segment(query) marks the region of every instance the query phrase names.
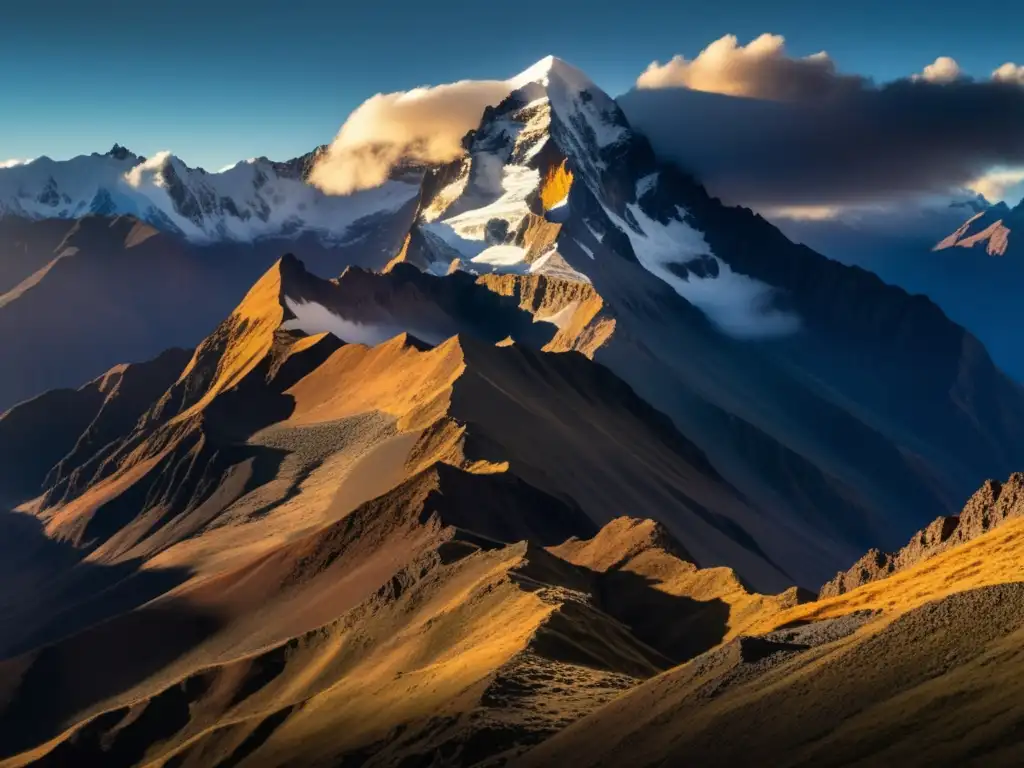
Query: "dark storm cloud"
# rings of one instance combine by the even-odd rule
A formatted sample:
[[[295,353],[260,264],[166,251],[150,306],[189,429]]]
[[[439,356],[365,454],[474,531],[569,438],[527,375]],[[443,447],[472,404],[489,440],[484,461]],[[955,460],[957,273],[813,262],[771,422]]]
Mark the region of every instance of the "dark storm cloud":
[[[694,172],[714,194],[755,207],[806,206],[839,206],[949,190],[975,181],[993,167],[1024,165],[1024,88],[1010,76],[977,83],[954,74],[926,74],[877,86],[867,79],[837,74],[823,54],[805,59],[789,59],[778,55],[738,61],[735,55],[724,63],[730,88],[690,89],[715,81],[712,76],[695,68],[701,59],[676,61],[652,67],[640,77],[639,87],[618,99],[631,124],[649,137],[659,155]],[[797,78],[798,83],[785,86],[784,78]],[[780,93],[791,95],[787,100],[775,100]]]

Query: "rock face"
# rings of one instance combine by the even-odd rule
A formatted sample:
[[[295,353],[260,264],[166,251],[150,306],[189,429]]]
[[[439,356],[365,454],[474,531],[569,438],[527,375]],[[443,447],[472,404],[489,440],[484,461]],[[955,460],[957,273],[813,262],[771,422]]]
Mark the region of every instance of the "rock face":
[[[1011,244],[1011,238],[1014,231],[1024,228],[1024,202],[1012,209],[1003,201],[973,216],[960,227],[937,244],[934,250],[939,251],[955,247],[982,250],[989,256],[1001,257],[1007,255]]]
[[[880,580],[958,545],[976,538],[1007,521],[1024,515],[1024,473],[1013,473],[1005,483],[989,480],[968,501],[960,515],[940,517],[916,534],[905,547],[894,553],[884,553],[876,549],[870,550],[847,571],[839,573],[821,588],[818,598],[823,599],[843,594],[865,584]]]

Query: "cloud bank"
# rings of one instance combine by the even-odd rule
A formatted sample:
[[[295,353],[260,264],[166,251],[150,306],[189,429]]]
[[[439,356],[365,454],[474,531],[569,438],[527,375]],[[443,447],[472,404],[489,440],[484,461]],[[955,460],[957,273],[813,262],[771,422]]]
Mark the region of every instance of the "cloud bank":
[[[653,63],[639,78],[635,89],[617,99],[632,125],[649,137],[659,155],[693,172],[716,195],[757,208],[814,206],[820,209],[948,192],[984,178],[994,168],[1024,167],[1024,91],[1019,78],[1024,69],[1010,63],[997,69],[990,80],[981,82],[964,78],[956,61],[942,56],[915,76],[879,85],[864,77],[839,73],[825,52],[801,59],[788,56],[781,36],[762,35],[744,47],[731,35],[715,42],[690,61],[678,55],[666,64]]]
[[[358,107],[348,118],[327,151],[311,172],[310,182],[328,194],[347,194],[384,183],[393,168],[403,159],[433,163],[451,161],[462,154],[461,140],[468,131],[477,126],[485,108],[500,102],[513,89],[507,81],[487,81],[462,81],[451,84],[418,88],[409,91],[375,95]]]

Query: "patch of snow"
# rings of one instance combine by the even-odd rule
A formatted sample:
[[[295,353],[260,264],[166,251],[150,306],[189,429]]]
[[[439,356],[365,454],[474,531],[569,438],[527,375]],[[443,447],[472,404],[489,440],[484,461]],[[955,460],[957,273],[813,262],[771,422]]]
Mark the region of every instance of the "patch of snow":
[[[526,250],[516,245],[496,245],[487,248],[471,259],[470,263],[478,267],[482,266],[491,268],[491,271],[500,272],[510,272],[520,274],[527,272],[525,261]]]
[[[451,204],[463,194],[468,183],[469,173],[463,173],[454,181],[448,184],[438,192],[428,206],[421,211],[419,218],[424,222],[432,222],[438,219]]]
[[[501,184],[502,194],[495,200],[487,204],[438,221],[425,223],[423,229],[435,235],[465,258],[472,259],[488,247],[486,236],[488,224],[494,220],[506,221],[509,233],[514,231],[529,213],[527,198],[540,184],[539,170],[510,164],[501,170]]]
[[[733,271],[726,263],[714,256],[703,235],[683,220],[685,212],[677,208],[678,217],[663,224],[651,218],[637,205],[627,205],[628,210],[637,224],[639,232],[606,208],[606,212],[627,236],[640,263],[649,271],[667,283],[682,297],[701,310],[725,333],[742,338],[773,337],[793,333],[800,327],[799,317],[770,306],[774,289],[767,284]],[[683,265],[692,260],[709,255],[717,261],[720,273],[715,277],[700,278],[692,273],[684,277],[671,270],[671,264]]]
[[[658,173],[654,172],[639,179],[636,184],[636,195],[638,200],[644,196],[648,192],[657,185]]]
[[[430,263],[426,271],[435,276],[443,277],[447,275],[451,265],[445,262],[435,261]]]
[[[590,279],[585,275],[572,268],[558,252],[557,249],[550,249],[531,264],[528,271],[532,274],[542,274],[574,282],[591,283]]]
[[[593,260],[595,257],[593,251],[587,246],[578,240],[574,243],[588,256]]]
[[[534,322],[545,322],[550,323],[561,329],[565,328],[570,322],[579,305],[579,301],[573,301],[558,311],[549,315],[534,315]]]

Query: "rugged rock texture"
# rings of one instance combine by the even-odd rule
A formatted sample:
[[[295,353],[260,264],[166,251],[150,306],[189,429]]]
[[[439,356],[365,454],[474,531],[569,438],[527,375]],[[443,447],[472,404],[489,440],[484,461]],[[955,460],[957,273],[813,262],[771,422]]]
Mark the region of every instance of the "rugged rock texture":
[[[897,764],[911,766],[960,765],[974,761],[987,765],[1012,765],[1019,756],[1019,736],[1014,727],[1022,713],[1019,704],[1007,698],[1017,687],[1024,656],[1018,646],[1024,622],[1024,585],[1013,582],[953,593],[907,611],[889,621],[847,622],[847,627],[825,628],[822,637],[776,634],[763,638],[741,638],[629,690],[610,704],[579,721],[525,754],[514,766],[548,766],[568,762],[582,766],[741,765],[832,766]]]
[[[512,759],[636,685],[799,603],[795,590],[768,596],[750,590],[731,567],[700,567],[730,561],[754,582],[785,578],[742,532],[743,522],[756,516],[674,426],[606,368],[579,354],[546,352],[516,343],[498,347],[486,339],[496,311],[540,329],[516,298],[495,293],[467,276],[448,282],[399,268],[384,276],[351,271],[334,283],[314,277],[293,257],[277,263],[190,356],[178,350],[145,365],[121,367],[79,395],[97,400],[49,439],[54,449],[31,463],[47,489],[18,515],[3,512],[4,547],[29,552],[34,571],[7,552],[23,582],[48,595],[44,606],[22,594],[0,594],[0,766],[34,760],[40,765],[134,765],[159,760],[187,764],[410,764],[445,754],[457,765]],[[345,311],[347,294],[378,310],[403,296],[447,308],[443,316],[475,329],[431,346],[405,333],[370,347],[296,327],[295,298]],[[46,418],[45,410],[30,401],[0,422],[12,450]],[[559,297],[546,283],[530,294],[540,309]],[[648,511],[662,521],[618,517],[622,508]],[[380,280],[376,299],[348,283]],[[12,480],[9,466],[0,465],[0,480]]]
[[[1024,226],[1024,204],[1020,204],[1012,209],[1004,202],[1000,202],[968,219],[963,225],[943,239],[935,247],[936,252],[955,247],[983,250],[988,256],[1005,257],[1010,247],[1011,238],[1013,233]]]
[[[603,300],[591,284],[545,275],[502,275],[490,274],[478,277],[478,282],[496,293],[518,299],[519,306],[533,315],[534,321],[551,323],[559,329],[557,333],[543,348],[550,351],[577,351],[591,358],[615,331],[615,317],[605,308]]]
[[[516,89],[465,138],[466,156],[427,174],[404,247],[364,254],[364,263],[328,281],[290,255],[278,260],[188,353],[173,351],[149,364],[120,367],[96,383],[12,408],[0,424],[0,487],[15,511],[0,510],[0,766],[429,766],[575,765],[936,763],[1010,757],[1020,722],[1021,636],[1021,519],[995,524],[1019,513],[1022,478],[984,489],[958,520],[942,518],[891,560],[892,576],[814,603],[797,585],[817,584],[871,545],[890,549],[935,515],[956,508],[982,477],[1024,466],[1024,393],[995,369],[980,344],[930,304],[790,242],[751,211],[725,206],[676,169],[664,167],[610,98],[569,65],[549,57],[516,80]],[[173,329],[182,303],[200,304],[211,264],[153,228],[130,219],[80,221],[56,259],[0,298],[0,335],[18,319],[27,341],[81,340],[119,325],[143,337]],[[221,201],[192,196],[180,172],[171,195],[195,216]],[[89,264],[112,243],[118,286]],[[167,294],[150,291],[154,278],[180,279]],[[71,310],[48,327],[46,308]],[[306,161],[277,171],[302,177]]]
[[[1024,515],[1024,474],[1014,472],[1004,484],[990,479],[969,500],[959,516],[945,516],[938,518],[915,535],[906,546],[894,553],[885,553],[873,548],[845,572],[840,572],[820,589],[819,600],[841,595],[865,584],[886,578],[897,572],[915,565],[948,549],[972,540],[1007,521]]]

